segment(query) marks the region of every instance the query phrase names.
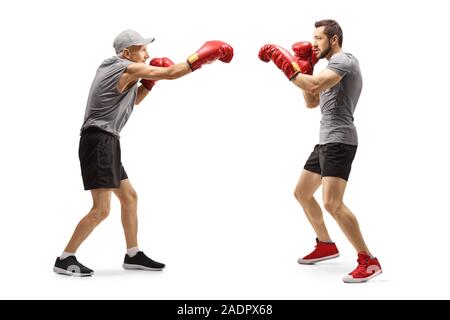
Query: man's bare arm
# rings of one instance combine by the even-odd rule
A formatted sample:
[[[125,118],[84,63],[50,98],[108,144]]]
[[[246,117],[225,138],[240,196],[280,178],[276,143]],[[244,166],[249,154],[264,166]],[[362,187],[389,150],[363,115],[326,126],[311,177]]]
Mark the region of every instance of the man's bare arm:
[[[305,74],[298,73],[292,81],[294,84],[303,90],[314,95],[318,95],[319,93],[324,91],[334,86],[341,81],[342,77],[337,73],[329,69],[325,69],[321,71],[321,72],[314,76]]]

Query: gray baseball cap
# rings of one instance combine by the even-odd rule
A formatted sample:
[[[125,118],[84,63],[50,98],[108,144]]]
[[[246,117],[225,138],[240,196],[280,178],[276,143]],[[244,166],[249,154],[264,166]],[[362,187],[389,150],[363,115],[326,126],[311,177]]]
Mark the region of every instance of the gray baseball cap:
[[[148,38],[144,39],[139,33],[133,30],[126,30],[117,35],[113,43],[113,46],[116,52],[116,54],[118,54],[124,49],[134,45],[146,45],[154,41],[156,39],[154,38]]]

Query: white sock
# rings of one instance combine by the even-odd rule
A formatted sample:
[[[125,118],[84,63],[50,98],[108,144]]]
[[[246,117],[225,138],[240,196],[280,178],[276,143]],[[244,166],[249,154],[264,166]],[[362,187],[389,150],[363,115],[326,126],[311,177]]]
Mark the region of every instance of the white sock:
[[[60,260],[62,260],[70,256],[75,256],[75,253],[65,252],[65,251],[60,255],[59,259],[60,257]]]
[[[127,253],[130,258],[135,256],[140,250],[139,251],[139,247],[135,247],[127,249]]]

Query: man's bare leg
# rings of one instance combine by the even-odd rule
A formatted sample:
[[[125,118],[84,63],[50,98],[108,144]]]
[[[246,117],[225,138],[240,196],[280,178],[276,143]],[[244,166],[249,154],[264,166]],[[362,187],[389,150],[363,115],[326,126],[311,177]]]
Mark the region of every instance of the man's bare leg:
[[[91,191],[93,202],[93,206],[89,213],[80,221],[75,230],[71,238],[64,251],[66,252],[75,253],[79,247],[82,243],[97,226],[108,216],[110,211],[111,189],[93,189]]]
[[[304,169],[302,172],[297,185],[294,192],[294,195],[302,207],[319,240],[322,241],[332,241],[329,235],[323,218],[323,214],[319,204],[315,199],[313,195],[321,185],[321,175]]]
[[[322,177],[323,197],[324,208],[330,213],[353,246],[357,252],[366,252],[370,254],[369,250],[364,240],[357,220],[353,213],[347,208],[343,202],[343,198],[347,182],[343,179],[336,177]]]
[[[126,241],[127,249],[138,247],[138,242],[137,237],[138,229],[137,206],[138,199],[137,194],[133,187],[128,179],[126,179],[121,181],[120,188],[112,190],[118,198],[121,204],[121,216],[122,224],[124,231]]]

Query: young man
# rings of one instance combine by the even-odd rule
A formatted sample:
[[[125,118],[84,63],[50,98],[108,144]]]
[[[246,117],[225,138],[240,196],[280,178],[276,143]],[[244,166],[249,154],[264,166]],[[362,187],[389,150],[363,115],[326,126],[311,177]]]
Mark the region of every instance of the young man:
[[[196,52],[187,58],[186,62],[175,64],[168,58],[156,58],[151,60],[150,65],[144,64],[148,58],[147,45],[155,40],[152,38],[144,39],[137,31],[127,30],[122,32],[115,38],[113,46],[117,55],[104,61],[98,69],[90,90],[79,145],[79,155],[84,188],[91,191],[93,205],[88,214],[80,221],[64,251],[55,261],[54,272],[68,275],[91,276],[94,272],[77,261],[75,254],[80,245],[99,224],[109,215],[111,195],[115,193],[121,204],[121,218],[126,240],[127,250],[123,265],[124,269],[162,270],[166,265],[152,260],[139,250],[137,236],[138,225],[137,214],[137,194],[129,180],[121,162],[120,133],[136,105],[143,101],[158,79],[177,79],[199,68],[204,64],[213,62],[218,59],[227,63],[233,58],[233,49],[227,44],[220,41],[208,41]],[[138,86],[139,79],[142,85]]]
[[[322,184],[324,207],[332,216],[358,253],[358,265],[355,270],[343,278],[344,282],[364,282],[380,274],[381,267],[377,259],[370,252],[362,236],[357,219],[343,201],[344,194],[358,143],[356,128],[353,123],[353,116],[362,88],[362,78],[358,61],[353,55],[342,51],[343,34],[339,24],[333,20],[322,20],[315,23],[314,44],[303,42],[294,44],[295,58],[287,50],[275,45],[264,45],[259,52],[260,59],[266,62],[272,60],[285,74],[291,82],[303,90],[305,102],[308,108],[314,108],[320,105],[322,116],[320,124],[320,138],[304,167],[294,193],[305,213],[317,236],[315,251],[297,261],[301,264],[310,264],[338,257],[339,253],[337,247],[331,240],[324,222],[321,209],[313,195]],[[329,61],[327,68],[313,76],[313,68],[318,59],[325,58]]]

